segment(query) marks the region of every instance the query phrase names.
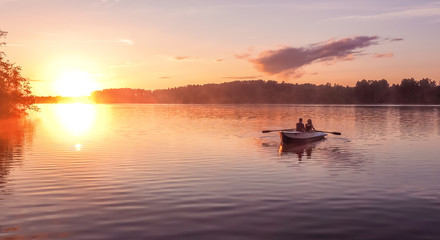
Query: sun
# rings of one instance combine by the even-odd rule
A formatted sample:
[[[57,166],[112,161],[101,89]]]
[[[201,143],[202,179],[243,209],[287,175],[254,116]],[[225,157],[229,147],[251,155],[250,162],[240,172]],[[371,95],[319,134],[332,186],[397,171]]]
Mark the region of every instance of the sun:
[[[89,96],[93,91],[98,90],[98,84],[93,78],[91,74],[87,72],[76,70],[68,70],[70,71],[65,71],[60,74],[57,78],[55,84],[55,90],[57,94],[63,96],[68,97],[72,97]]]

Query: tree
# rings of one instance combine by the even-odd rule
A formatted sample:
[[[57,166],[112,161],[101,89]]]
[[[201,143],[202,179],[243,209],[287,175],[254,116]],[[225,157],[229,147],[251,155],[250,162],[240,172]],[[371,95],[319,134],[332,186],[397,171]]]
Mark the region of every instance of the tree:
[[[420,93],[420,99],[421,103],[426,104],[433,104],[437,103],[435,94],[436,90],[436,81],[432,80],[428,78],[424,78],[420,80],[419,79]]]
[[[408,78],[410,79],[403,79],[401,82],[399,90],[400,102],[400,103],[411,104],[419,103],[420,89],[420,83],[413,78]]]
[[[0,51],[0,118],[11,117],[17,117],[26,114],[28,110],[36,110],[37,108],[34,104],[34,100],[28,80],[22,77],[20,73],[22,69],[4,58],[5,56],[4,52]],[[0,30],[0,38],[6,37],[7,32]],[[0,46],[5,45],[5,43],[1,42]]]

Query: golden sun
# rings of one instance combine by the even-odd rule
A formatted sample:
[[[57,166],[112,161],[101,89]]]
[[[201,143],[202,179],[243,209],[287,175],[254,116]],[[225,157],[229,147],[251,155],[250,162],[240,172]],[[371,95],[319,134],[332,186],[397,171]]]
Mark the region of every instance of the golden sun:
[[[95,81],[90,73],[81,71],[75,71],[66,71],[60,74],[57,79],[55,83],[55,89],[58,95],[69,97],[89,96],[92,92],[98,89],[98,85],[96,81]]]

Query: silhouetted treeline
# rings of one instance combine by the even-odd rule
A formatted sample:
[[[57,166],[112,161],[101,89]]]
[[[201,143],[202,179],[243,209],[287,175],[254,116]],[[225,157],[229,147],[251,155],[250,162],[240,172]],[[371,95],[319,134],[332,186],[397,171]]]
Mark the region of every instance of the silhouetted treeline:
[[[85,96],[79,97],[72,97],[52,96],[35,96],[34,99],[36,103],[73,103],[82,102],[86,103],[91,101],[90,97]]]
[[[153,92],[149,90],[140,89],[122,88],[116,89],[106,89],[98,91],[93,92],[91,97],[95,102],[100,103],[155,103],[159,102],[153,97]]]
[[[412,78],[408,79],[403,79],[401,83],[390,86],[387,80],[366,80],[358,81],[355,87],[351,87],[328,83],[323,85],[307,84],[295,84],[282,82],[257,80],[247,81],[237,81],[218,84],[190,85],[183,87],[155,90],[153,91],[149,90],[124,88],[116,89],[106,89],[92,93],[92,98],[98,103],[219,103],[297,103],[302,104],[306,103],[313,104],[382,104],[386,103],[391,104],[440,104],[440,87],[433,80],[426,78],[417,81]]]

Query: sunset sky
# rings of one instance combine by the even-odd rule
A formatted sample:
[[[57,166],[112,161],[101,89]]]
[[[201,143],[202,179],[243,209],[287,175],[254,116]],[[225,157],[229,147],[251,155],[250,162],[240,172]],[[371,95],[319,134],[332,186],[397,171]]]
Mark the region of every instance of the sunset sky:
[[[440,81],[439,59],[440,55],[440,1],[410,0],[381,1],[376,0],[360,1],[338,0],[330,1],[196,0],[151,1],[141,0],[0,0],[0,30],[7,31],[6,46],[1,48],[8,59],[22,67],[22,75],[30,80],[35,95],[86,95],[96,89],[127,87],[131,88],[158,89],[194,84],[217,83],[238,80],[258,79],[284,81],[292,83],[335,83],[354,86],[357,81],[364,79],[385,79],[392,83],[398,83],[404,78],[412,77],[418,80],[425,77]]]

